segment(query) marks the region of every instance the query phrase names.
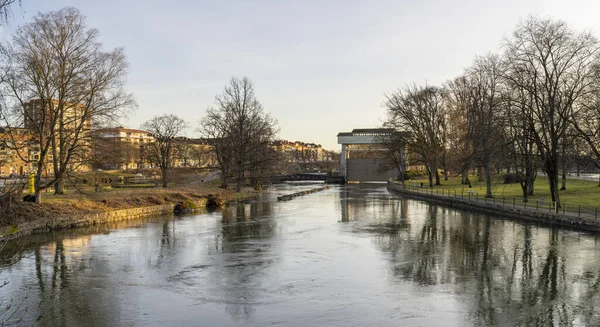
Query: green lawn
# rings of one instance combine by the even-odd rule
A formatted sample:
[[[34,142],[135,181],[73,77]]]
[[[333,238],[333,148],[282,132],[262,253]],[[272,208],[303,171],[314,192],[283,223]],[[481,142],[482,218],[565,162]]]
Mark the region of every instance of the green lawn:
[[[596,206],[600,212],[600,188],[597,181],[591,181],[575,179],[567,179],[567,190],[561,191],[559,194],[562,204],[565,205],[568,211],[577,211],[581,205],[582,211],[590,212],[595,210]],[[464,185],[460,184],[460,177],[450,177],[448,181],[441,180],[442,186],[434,186],[433,192],[442,190],[448,192],[452,195],[456,194],[468,196],[469,191],[473,191],[472,196],[482,199],[485,194],[485,182],[477,182],[477,176],[470,176],[473,188],[468,188],[468,185]],[[522,202],[522,192],[519,183],[509,184],[503,184],[503,176],[497,176],[492,185],[492,192],[497,201],[501,201],[512,202],[514,197],[517,204]],[[546,176],[539,176],[536,178],[534,190],[535,195],[529,197],[528,206],[535,206],[543,200],[544,206],[547,207],[551,199],[549,188]],[[425,189],[428,182],[427,176],[420,176],[405,182],[407,186],[419,185],[422,181]]]

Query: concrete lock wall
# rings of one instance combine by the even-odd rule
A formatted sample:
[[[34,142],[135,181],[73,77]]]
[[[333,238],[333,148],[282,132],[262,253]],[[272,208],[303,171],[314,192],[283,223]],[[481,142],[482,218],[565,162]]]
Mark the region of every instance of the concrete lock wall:
[[[399,172],[397,169],[393,169],[386,172],[380,172],[379,169],[383,160],[379,159],[374,159],[370,158],[368,159],[347,159],[347,181],[351,182],[355,181],[359,182],[378,181],[387,181],[391,177],[397,177]]]

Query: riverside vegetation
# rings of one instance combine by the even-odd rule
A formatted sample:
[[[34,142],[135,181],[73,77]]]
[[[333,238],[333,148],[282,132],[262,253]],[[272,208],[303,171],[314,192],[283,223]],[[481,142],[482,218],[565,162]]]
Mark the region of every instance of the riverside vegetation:
[[[595,212],[596,208],[600,206],[600,194],[598,181],[586,180],[574,178],[568,178],[567,183],[569,187],[565,190],[560,190],[561,201],[567,211]],[[439,185],[436,185],[432,188],[441,192],[450,192],[449,194],[454,195],[454,194],[467,196],[470,194],[474,196],[485,197],[486,185],[485,181],[478,181],[477,176],[472,175],[468,178],[473,181],[471,187],[462,183],[461,176],[451,176]],[[504,183],[504,176],[497,175],[492,178],[492,183],[497,201],[502,201],[503,197],[506,201],[512,201],[516,198],[516,202],[522,205],[523,201],[521,186],[517,183]],[[551,196],[546,180],[542,178],[535,179],[534,188],[535,192],[527,198],[528,206],[534,206],[541,204],[547,207],[551,202]],[[422,183],[426,186],[427,176],[415,176],[411,180],[405,181],[405,185],[410,186],[418,186]]]
[[[25,202],[14,202],[10,211],[2,214],[0,218],[0,227],[5,227],[9,234],[17,233],[19,224],[41,219],[53,220],[57,217],[69,217],[80,216],[123,209],[128,209],[182,203],[197,203],[206,199],[211,195],[225,202],[250,198],[256,196],[257,192],[251,188],[243,188],[239,193],[229,189],[223,189],[218,186],[219,181],[204,182],[205,174],[199,174],[191,170],[181,169],[174,175],[172,187],[166,189],[159,187],[114,188],[106,185],[97,192],[92,187],[72,189],[60,195],[49,194],[45,196],[45,201],[41,203]]]

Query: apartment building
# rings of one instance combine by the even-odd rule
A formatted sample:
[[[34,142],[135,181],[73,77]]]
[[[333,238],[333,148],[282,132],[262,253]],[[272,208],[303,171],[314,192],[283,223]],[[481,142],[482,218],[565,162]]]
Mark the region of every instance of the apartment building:
[[[156,140],[150,132],[137,129],[133,129],[120,126],[115,128],[109,128],[99,129],[92,131],[93,153],[93,164],[95,168],[110,169],[133,169],[148,168],[152,167],[151,161],[148,157],[147,150],[148,145]]]
[[[17,175],[24,175],[35,170],[37,162],[40,158],[40,149],[39,145],[32,136],[31,132],[27,129],[21,128],[0,128],[0,178]],[[53,170],[52,158],[51,154],[46,157],[48,163],[44,175],[49,173]]]
[[[173,167],[217,167],[217,162],[213,149],[213,147],[207,139],[196,139],[184,137],[179,137],[175,140],[174,153],[174,158]]]
[[[63,104],[61,113],[58,112],[60,105],[58,100],[46,101],[39,99],[34,99],[24,104],[23,113],[24,121],[24,129],[38,130],[43,121],[47,126],[59,117],[62,121],[62,127],[63,131],[68,133],[83,124],[83,130],[88,131],[91,129],[91,120],[84,106],[80,104]]]
[[[154,168],[155,164],[150,156],[149,146],[156,141],[151,132],[141,130],[121,127],[100,129],[92,131],[94,146],[94,164],[95,168],[107,169],[131,169]],[[183,137],[179,137],[175,139],[173,150],[173,167],[212,167],[216,166],[216,160],[210,144],[208,140]]]
[[[282,154],[285,161],[293,163],[308,163],[326,161],[330,158],[330,153],[322,149],[321,145],[312,143],[308,143],[297,141],[277,140],[272,143],[272,148]]]

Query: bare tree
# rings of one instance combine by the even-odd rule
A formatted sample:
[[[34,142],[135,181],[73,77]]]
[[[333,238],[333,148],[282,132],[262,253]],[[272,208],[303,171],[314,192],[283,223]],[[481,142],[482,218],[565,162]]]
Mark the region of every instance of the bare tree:
[[[403,184],[406,178],[407,168],[407,154],[406,150],[407,146],[407,140],[408,136],[404,133],[392,130],[389,134],[382,134],[377,136],[377,140],[381,145],[383,149],[383,160],[378,169],[380,172],[384,173],[394,169],[398,171],[398,178]]]
[[[194,140],[184,137],[180,137],[176,139],[175,146],[175,157],[181,166],[186,167],[194,165],[200,165],[203,159],[204,154],[200,144]]]
[[[420,87],[413,85],[409,85],[388,95],[385,104],[388,111],[388,116],[387,126],[391,126],[402,132],[406,132],[409,150],[419,155],[425,164],[428,174],[430,187],[433,187],[435,177],[435,184],[440,186],[440,179],[438,171],[443,144],[443,133],[446,122],[446,112],[444,104],[444,93],[442,89],[430,86]]]
[[[592,162],[597,169],[600,169],[600,66],[598,69],[597,84],[593,86],[596,90],[586,95],[582,100],[575,104],[573,116],[571,117],[570,122],[577,133],[577,137],[587,146],[588,151],[581,151],[583,152],[587,152]]]
[[[590,32],[578,33],[572,30],[562,21],[532,17],[518,25],[513,37],[507,40],[505,46],[507,66],[506,77],[508,84],[522,90],[532,98],[531,118],[532,135],[542,160],[542,169],[546,172],[552,199],[560,207],[558,180],[559,166],[560,144],[572,116],[574,106],[593,90],[596,74],[596,66],[599,49],[599,42]]]
[[[472,135],[474,134],[470,111],[471,107],[471,82],[464,74],[446,83],[445,87],[447,118],[446,145],[451,154],[450,159],[451,164],[461,175],[461,184],[472,186],[468,175],[469,169],[474,162],[475,148]]]
[[[3,25],[7,23],[10,17],[11,18],[12,16],[12,12],[13,14],[12,8],[15,3],[19,3],[19,7],[22,3],[22,0],[0,0],[0,24]]]
[[[174,161],[176,152],[175,147],[176,143],[176,139],[183,131],[187,127],[187,123],[182,119],[172,114],[157,116],[142,124],[140,128],[153,134],[155,142],[148,144],[146,149],[148,157],[160,168],[162,177],[162,185],[164,189],[168,186],[168,173],[172,166]]]
[[[516,177],[522,189],[523,201],[527,202],[529,196],[534,195],[534,183],[536,178],[540,160],[535,140],[532,134],[534,132],[532,115],[533,97],[521,88],[508,87],[505,91],[506,102],[505,106],[504,117],[505,124],[503,129],[504,137],[507,141],[511,160],[515,171]]]
[[[227,179],[233,177],[236,183],[236,191],[240,191],[243,182],[248,178],[256,175],[267,167],[273,167],[277,160],[275,152],[270,150],[270,145],[278,131],[277,122],[270,114],[264,112],[263,107],[256,97],[253,84],[247,77],[240,79],[233,77],[225,88],[222,94],[217,95],[215,99],[215,107],[207,109],[207,115],[201,121],[201,125],[199,129],[203,136],[211,139],[221,172],[222,180],[222,186],[227,187]]]
[[[128,168],[129,163],[135,163],[139,161],[140,153],[140,149],[135,145],[129,142],[121,140],[117,138],[107,138],[96,136],[92,136],[92,150],[90,154],[89,164],[92,168],[101,169],[119,169]]]
[[[468,111],[472,128],[472,133],[475,159],[483,169],[485,177],[486,187],[486,197],[490,198],[493,197],[492,190],[492,161],[496,152],[501,148],[502,110],[502,106],[503,102],[501,92],[501,66],[500,57],[493,55],[489,55],[485,57],[478,57],[472,67],[467,70],[467,74],[470,86],[469,89],[469,107]]]
[[[35,164],[35,198],[39,203],[41,190],[53,186],[56,193],[63,193],[63,180],[70,170],[81,164],[85,154],[89,153],[91,144],[89,132],[92,122],[96,125],[119,118],[127,109],[135,105],[132,96],[124,91],[127,64],[122,48],[106,52],[102,50],[102,44],[98,42],[98,30],[87,28],[84,17],[76,8],[68,7],[58,11],[38,14],[32,21],[17,30],[4,58],[4,73],[3,90],[13,111],[3,113],[7,126],[27,128],[32,142],[38,146],[39,155],[34,158],[22,158]],[[42,184],[42,174],[51,165],[54,177]]]

